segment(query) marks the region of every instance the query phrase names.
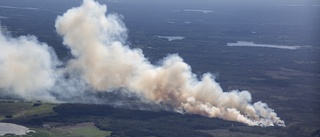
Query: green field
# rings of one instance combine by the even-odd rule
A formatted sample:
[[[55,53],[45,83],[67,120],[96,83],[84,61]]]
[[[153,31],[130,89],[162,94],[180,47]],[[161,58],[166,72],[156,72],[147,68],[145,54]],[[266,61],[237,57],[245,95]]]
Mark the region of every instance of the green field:
[[[59,127],[52,129],[42,129],[44,128],[38,129],[32,129],[37,132],[33,133],[31,133],[27,135],[23,136],[26,137],[30,136],[35,137],[106,137],[110,136],[111,132],[109,131],[104,131],[100,130],[96,127],[93,125],[88,125],[80,127],[75,126],[65,127]]]
[[[57,106],[56,104],[52,104],[35,102],[26,102],[11,100],[1,100],[0,103],[0,109],[1,107],[0,116],[0,121],[6,119],[6,116],[12,116],[12,118],[24,118],[40,116],[54,114],[53,107]],[[37,106],[33,104],[41,104]]]
[[[19,137],[102,137],[106,137],[110,136],[111,132],[109,131],[104,131],[100,130],[96,127],[93,125],[87,125],[85,126],[79,127],[75,126],[63,127],[58,127],[54,129],[35,128],[31,129],[36,132],[30,133],[26,134],[28,135],[19,136]],[[14,135],[7,135],[5,136],[0,136],[1,137],[18,137]]]
[[[93,137],[103,137],[110,136],[111,132],[103,131],[99,130],[97,127],[91,126],[87,126],[89,127],[84,127],[76,128],[69,130],[73,133],[70,135],[75,136]]]
[[[25,119],[25,120],[40,117],[44,117],[57,114],[53,111],[53,107],[58,106],[57,104],[53,104],[37,102],[28,102],[13,100],[0,100],[0,121],[6,120]],[[64,124],[62,124],[57,126],[51,126],[55,128],[51,128],[51,129],[39,127],[31,128],[35,132],[22,136],[23,137],[103,137],[110,136],[111,132],[112,131],[103,131],[97,128],[94,124],[95,123],[78,123],[78,124],[66,126],[60,126]],[[5,137],[16,137],[13,135],[5,135]],[[13,116],[9,118],[8,117],[8,116]]]

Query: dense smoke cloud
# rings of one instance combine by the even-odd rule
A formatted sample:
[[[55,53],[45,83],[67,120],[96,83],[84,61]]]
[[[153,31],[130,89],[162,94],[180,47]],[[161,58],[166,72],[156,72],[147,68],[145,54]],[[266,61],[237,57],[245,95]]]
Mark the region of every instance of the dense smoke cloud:
[[[12,38],[8,35],[1,32],[0,35],[0,89],[4,90],[7,94],[12,95],[17,95],[24,98],[29,99],[43,99],[44,96],[46,100],[53,101],[54,98],[50,97],[49,92],[42,92],[48,90],[55,84],[56,74],[54,69],[59,63],[57,58],[51,47],[50,47],[43,43],[38,42],[35,36],[23,36],[16,38]]]
[[[62,36],[64,45],[70,48],[73,58],[62,68],[57,69],[56,65],[58,62],[53,52],[47,45],[37,42],[34,38],[22,37],[14,39],[1,35],[0,76],[1,80],[0,88],[10,91],[19,96],[28,99],[35,99],[41,96],[58,101],[65,101],[66,98],[70,99],[80,97],[82,101],[91,100],[95,96],[80,96],[90,92],[97,93],[124,92],[130,93],[122,95],[129,95],[133,94],[141,100],[167,108],[177,112],[186,113],[199,114],[210,117],[218,117],[223,119],[241,122],[249,125],[270,126],[284,126],[284,122],[279,118],[275,112],[264,103],[261,102],[251,103],[251,94],[247,91],[236,91],[224,92],[210,73],[204,74],[200,80],[196,75],[192,73],[190,66],[184,62],[182,58],[177,55],[170,55],[164,58],[159,65],[152,65],[144,56],[141,49],[132,49],[125,43],[127,34],[126,29],[119,16],[115,14],[111,14],[105,15],[107,7],[92,0],[84,0],[80,7],[73,8],[57,18],[55,26],[58,34]],[[11,67],[24,68],[27,70],[13,69]],[[19,66],[11,66],[10,63],[14,63]],[[28,95],[36,96],[30,98]],[[12,72],[15,75],[8,75]],[[10,56],[19,56],[14,58]],[[27,80],[31,79],[31,83]]]

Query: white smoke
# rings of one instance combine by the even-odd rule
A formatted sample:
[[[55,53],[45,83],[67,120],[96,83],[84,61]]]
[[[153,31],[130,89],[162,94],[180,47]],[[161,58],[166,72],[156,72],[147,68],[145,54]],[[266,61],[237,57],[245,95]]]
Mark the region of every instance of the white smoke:
[[[0,88],[4,88],[11,91],[20,96],[27,97],[23,94],[36,93],[50,97],[59,99],[77,97],[89,91],[104,93],[105,92],[120,92],[124,90],[129,93],[137,95],[140,99],[167,107],[169,107],[176,112],[198,114],[210,117],[217,117],[228,120],[241,122],[252,126],[256,125],[261,126],[284,126],[284,122],[277,115],[267,104],[261,102],[251,103],[251,94],[247,91],[237,91],[223,92],[219,84],[214,79],[210,73],[204,74],[200,80],[193,74],[189,65],[184,62],[182,58],[175,54],[170,55],[163,59],[160,65],[152,65],[144,56],[141,49],[132,49],[125,44],[126,38],[126,29],[119,16],[114,14],[108,14],[106,17],[106,6],[98,3],[92,0],[84,0],[80,7],[73,8],[57,18],[55,26],[58,34],[62,36],[64,44],[69,47],[74,58],[69,61],[64,68],[55,69],[57,60],[50,48],[44,44],[41,44],[33,39],[29,39],[19,43],[20,47],[14,47],[12,43],[19,41],[23,38],[8,40],[2,35],[1,43],[8,41],[15,41],[13,42],[7,42],[16,52],[12,52],[13,55],[20,56],[24,59],[28,59],[31,61],[20,61],[17,65],[29,68],[23,71],[16,69],[10,69],[7,65],[1,62],[18,62],[10,57],[0,55],[0,73],[1,83],[9,83],[7,84],[0,84]],[[21,46],[29,43],[34,43],[33,50],[29,51]],[[10,75],[11,79],[5,76],[9,71],[18,75]],[[1,50],[7,48],[10,46],[2,46]],[[20,79],[21,73],[27,75]],[[29,79],[33,81],[30,84],[26,83]],[[32,53],[39,50],[38,54]],[[6,49],[4,53],[10,53]],[[39,56],[45,56],[40,59]],[[82,96],[83,100],[87,99]]]
[[[55,99],[51,98],[48,92],[43,92],[51,88],[55,83],[56,76],[55,69],[59,62],[56,56],[51,47],[48,47],[46,44],[38,42],[35,36],[23,36],[16,38],[12,38],[8,35],[1,32],[0,35],[0,90],[7,91],[7,94],[14,95],[28,99],[42,99],[51,100],[51,101]]]

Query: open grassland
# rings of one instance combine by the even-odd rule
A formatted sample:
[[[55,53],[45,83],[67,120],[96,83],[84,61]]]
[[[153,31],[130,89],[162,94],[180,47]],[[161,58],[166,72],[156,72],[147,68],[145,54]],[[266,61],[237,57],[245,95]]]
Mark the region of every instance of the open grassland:
[[[21,137],[106,137],[110,136],[111,132],[109,131],[104,131],[100,130],[96,127],[95,127],[93,123],[82,123],[71,126],[67,126],[57,127],[51,129],[39,128],[35,128],[31,129],[36,132],[31,133],[26,134],[28,135],[18,136]],[[18,137],[14,135],[6,135],[4,136],[0,136],[1,137]]]
[[[110,136],[111,132],[99,130],[97,127],[93,126],[85,126],[87,127],[82,127],[74,128],[70,129],[71,133],[71,136],[69,137],[77,136],[92,137],[92,136],[97,137],[103,137]]]
[[[1,100],[0,103],[0,109],[1,107],[0,114],[0,121],[5,119],[24,118],[40,116],[54,114],[53,107],[57,106],[56,104],[52,104],[36,102],[23,102],[12,100]]]

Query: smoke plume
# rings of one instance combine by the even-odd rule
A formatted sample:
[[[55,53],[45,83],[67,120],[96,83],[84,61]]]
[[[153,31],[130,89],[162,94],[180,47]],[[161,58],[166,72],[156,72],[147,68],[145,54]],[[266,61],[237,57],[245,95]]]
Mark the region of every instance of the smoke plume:
[[[50,98],[49,93],[42,91],[46,91],[54,85],[56,76],[54,68],[59,64],[59,62],[52,48],[43,43],[38,42],[35,36],[23,36],[16,38],[12,38],[8,35],[0,33],[0,89],[4,90],[7,94],[12,95],[17,95],[23,97],[27,99],[39,99],[43,97],[47,100],[53,101],[55,99],[51,97]]]
[[[18,38],[11,38],[2,34],[0,36],[0,87],[5,93],[19,96],[26,99],[49,99],[46,101],[60,101],[64,102],[68,99],[81,97],[84,102],[90,98],[98,98],[95,96],[82,96],[89,92],[96,93],[125,92],[123,95],[134,95],[145,102],[159,105],[177,112],[184,113],[198,114],[210,117],[216,117],[228,120],[241,122],[253,126],[285,126],[283,121],[278,117],[274,110],[268,107],[266,103],[258,102],[252,103],[251,94],[247,91],[235,91],[224,92],[220,86],[214,79],[211,73],[204,74],[200,79],[191,71],[191,67],[184,62],[182,58],[175,54],[165,57],[159,65],[153,65],[145,58],[141,49],[131,49],[126,43],[127,30],[121,20],[121,16],[114,14],[110,14],[106,15],[106,6],[98,3],[92,0],[84,0],[82,6],[70,9],[65,13],[57,18],[55,26],[58,34],[63,37],[63,44],[67,46],[71,51],[73,58],[63,65],[66,67],[57,67],[59,63],[54,52],[50,47],[43,43],[39,43],[34,36],[22,36]]]

